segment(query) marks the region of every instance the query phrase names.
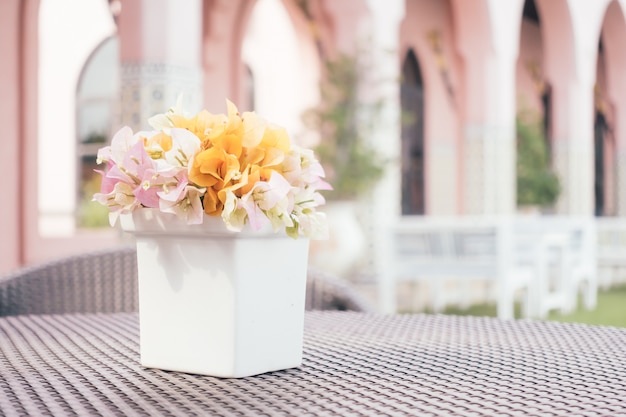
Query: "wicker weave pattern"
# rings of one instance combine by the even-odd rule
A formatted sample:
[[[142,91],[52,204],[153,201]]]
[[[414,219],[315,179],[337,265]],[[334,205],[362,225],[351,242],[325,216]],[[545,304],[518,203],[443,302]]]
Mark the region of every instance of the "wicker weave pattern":
[[[68,257],[21,269],[0,278],[0,316],[26,314],[39,314],[111,312],[131,312],[138,311],[137,291],[137,267],[136,252],[133,247],[121,247],[92,252]]]
[[[138,312],[137,260],[135,248],[124,246],[67,257],[43,264],[21,269],[0,278],[0,316],[28,314],[40,314]],[[306,307],[309,310],[340,310],[369,311],[373,309],[368,302],[346,283],[321,271],[310,269],[308,273],[307,282]]]
[[[30,415],[133,416],[431,416],[626,416],[626,329],[565,324],[426,315],[387,316],[347,312],[310,312],[306,320],[304,363],[298,368],[241,379],[223,379],[141,368],[138,355],[138,316],[134,313],[51,316],[20,316],[0,318],[0,414],[4,416]]]

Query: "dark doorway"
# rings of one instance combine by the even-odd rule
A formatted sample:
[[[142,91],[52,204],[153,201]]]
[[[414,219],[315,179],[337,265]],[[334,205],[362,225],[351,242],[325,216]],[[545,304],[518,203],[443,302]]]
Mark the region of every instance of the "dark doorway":
[[[601,216],[605,215],[605,169],[604,164],[605,142],[609,131],[609,127],[604,114],[599,111],[596,111],[594,127],[594,164],[595,168],[594,177],[594,192],[595,216]]]
[[[552,90],[550,84],[545,83],[544,90],[541,97],[542,104],[543,110],[543,132],[547,153],[548,161],[552,161],[552,142],[551,138],[552,106]]]
[[[405,58],[403,66],[403,77],[401,85],[401,98],[402,118],[401,139],[402,199],[402,215],[408,215],[425,214],[424,169],[424,91],[423,82],[416,55],[413,50],[409,50]]]

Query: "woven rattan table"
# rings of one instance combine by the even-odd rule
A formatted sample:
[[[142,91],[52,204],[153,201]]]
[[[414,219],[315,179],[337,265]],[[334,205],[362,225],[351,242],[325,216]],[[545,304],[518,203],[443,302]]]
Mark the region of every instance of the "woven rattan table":
[[[83,416],[99,415],[254,416],[359,416],[443,415],[460,416],[626,416],[626,329],[528,321],[500,321],[496,319],[431,315],[382,315],[346,312],[310,312],[306,318],[304,361],[302,367],[241,379],[223,379],[141,368],[138,355],[138,315],[132,313],[77,315],[19,316],[0,318],[0,414],[4,416],[22,415]]]

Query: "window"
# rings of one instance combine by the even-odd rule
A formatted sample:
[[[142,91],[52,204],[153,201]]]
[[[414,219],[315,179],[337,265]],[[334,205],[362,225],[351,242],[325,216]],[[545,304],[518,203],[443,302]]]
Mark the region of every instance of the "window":
[[[78,188],[77,221],[78,227],[99,227],[108,226],[108,208],[91,201],[92,195],[100,189],[100,175],[93,170],[103,168],[96,165],[96,158],[98,149],[110,142],[111,134],[119,96],[119,44],[117,36],[111,36],[103,41],[94,51],[85,63],[78,83],[76,104],[78,168]]]

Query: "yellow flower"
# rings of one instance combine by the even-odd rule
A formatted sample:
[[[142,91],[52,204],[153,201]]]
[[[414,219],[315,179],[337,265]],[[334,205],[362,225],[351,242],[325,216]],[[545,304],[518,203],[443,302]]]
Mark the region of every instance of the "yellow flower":
[[[286,153],[290,151],[290,142],[286,131],[281,128],[267,128],[260,142],[257,146],[248,149],[242,160],[242,166],[251,165],[258,165],[263,167],[278,166],[284,161]]]

